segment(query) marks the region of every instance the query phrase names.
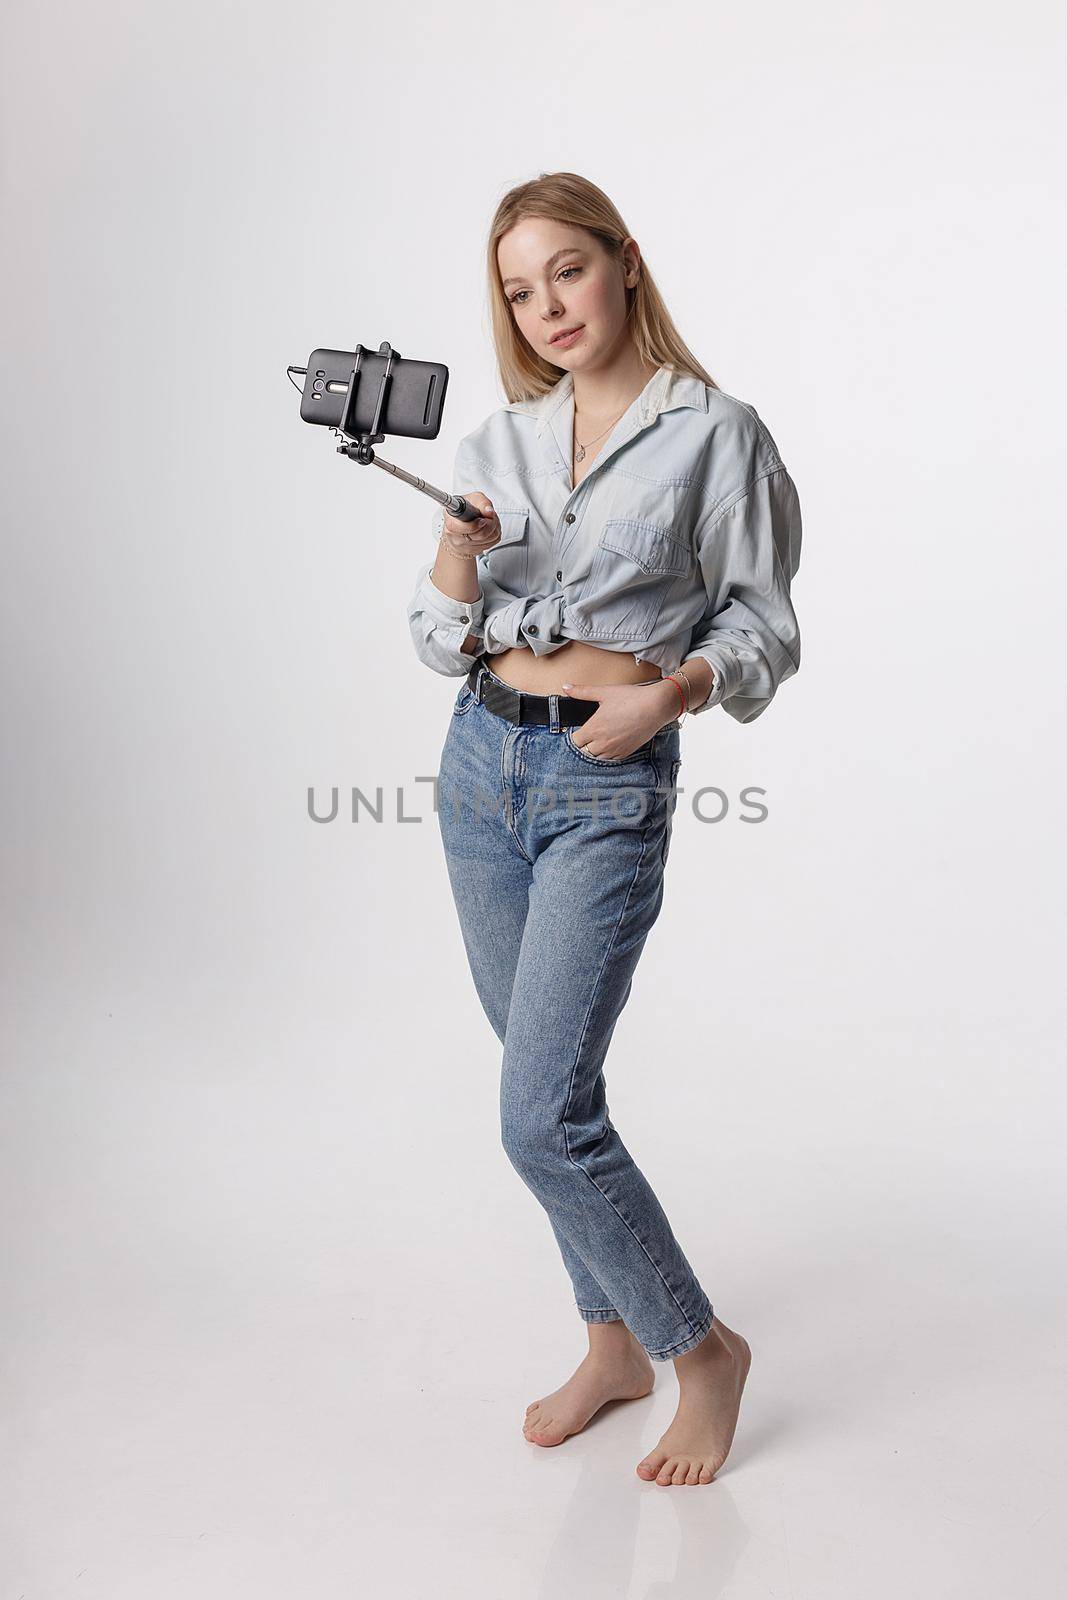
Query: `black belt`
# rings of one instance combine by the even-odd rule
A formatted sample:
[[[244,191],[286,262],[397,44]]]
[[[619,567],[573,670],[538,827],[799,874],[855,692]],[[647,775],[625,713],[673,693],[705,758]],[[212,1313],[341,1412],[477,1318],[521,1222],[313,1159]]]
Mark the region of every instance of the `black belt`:
[[[473,693],[494,713],[518,725],[550,725],[552,720],[550,698],[556,698],[558,705],[558,723],[564,726],[578,726],[588,720],[599,708],[600,703],[562,694],[553,697],[517,690],[495,677],[482,657],[475,661],[466,680]]]

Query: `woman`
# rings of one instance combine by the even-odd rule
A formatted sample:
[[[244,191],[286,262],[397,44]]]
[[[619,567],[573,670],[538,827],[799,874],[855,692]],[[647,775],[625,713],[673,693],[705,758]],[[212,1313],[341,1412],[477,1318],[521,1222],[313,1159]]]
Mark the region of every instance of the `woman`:
[[[720,704],[740,722],[755,719],[799,664],[799,633],[788,590],[800,558],[801,524],[797,493],[757,412],[720,390],[683,344],[633,240],[610,199],[579,175],[557,172],[516,187],[498,205],[487,248],[495,351],[509,403],[459,443],[454,486],[482,515],[473,524],[436,514],[437,557],[421,568],[407,614],[419,659],[440,673],[467,676],[454,704],[439,771],[438,811],[450,880],[477,994],[502,1045],[501,1134],[509,1158],[548,1214],[588,1334],[588,1354],[562,1387],[528,1406],[523,1431],[531,1443],[553,1446],[582,1428],[605,1401],[648,1394],[656,1361],[673,1360],[679,1383],[678,1412],[658,1444],[635,1468],[639,1477],[662,1484],[708,1483],[728,1455],[750,1360],[748,1343],[720,1320],[609,1116],[602,1063],[647,935],[660,910],[680,752],[680,717]],[[703,950],[681,951],[690,980]]]

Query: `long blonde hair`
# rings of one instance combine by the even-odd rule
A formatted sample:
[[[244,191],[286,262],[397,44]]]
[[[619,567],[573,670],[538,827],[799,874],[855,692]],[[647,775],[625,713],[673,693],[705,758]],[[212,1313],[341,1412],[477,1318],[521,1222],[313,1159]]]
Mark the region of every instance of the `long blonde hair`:
[[[491,326],[501,380],[508,402],[542,396],[559,381],[564,372],[533,351],[520,333],[502,285],[496,250],[501,237],[520,221],[533,216],[579,227],[592,234],[608,254],[621,263],[621,245],[631,234],[617,208],[602,190],[585,177],[569,172],[544,173],[511,189],[502,197],[493,216],[487,243],[487,259]],[[665,365],[718,389],[716,382],[698,363],[681,338],[642,254],[637,286],[627,289],[627,318],[637,352],[647,362],[657,367]]]

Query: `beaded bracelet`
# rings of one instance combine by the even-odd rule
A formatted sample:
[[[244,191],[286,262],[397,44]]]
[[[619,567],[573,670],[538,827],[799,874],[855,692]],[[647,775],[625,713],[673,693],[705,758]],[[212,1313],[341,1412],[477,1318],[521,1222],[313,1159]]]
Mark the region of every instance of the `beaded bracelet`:
[[[477,561],[479,552],[469,555],[467,555],[456,550],[450,545],[446,545],[447,550],[459,559]],[[443,541],[444,537],[442,534],[438,539],[439,544]]]

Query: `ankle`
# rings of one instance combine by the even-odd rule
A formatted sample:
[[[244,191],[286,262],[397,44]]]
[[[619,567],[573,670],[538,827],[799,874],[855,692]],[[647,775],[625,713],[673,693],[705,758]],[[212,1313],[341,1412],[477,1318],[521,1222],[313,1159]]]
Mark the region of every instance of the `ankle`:
[[[674,1359],[675,1372],[680,1382],[684,1382],[687,1377],[697,1377],[711,1366],[721,1366],[736,1361],[735,1353],[718,1332],[718,1327],[714,1323],[707,1334],[697,1345]]]
[[[617,1362],[634,1356],[643,1349],[622,1320],[610,1322],[588,1324],[588,1336],[589,1342],[588,1357],[593,1361]]]

